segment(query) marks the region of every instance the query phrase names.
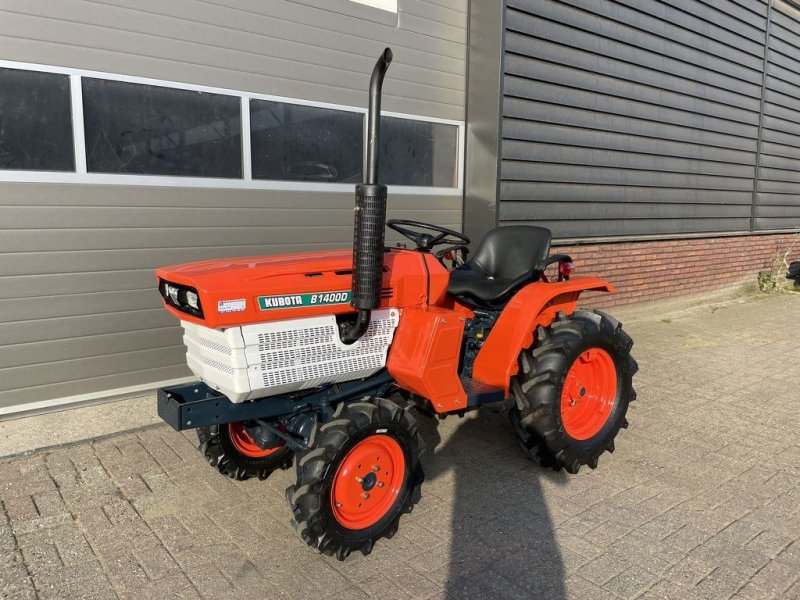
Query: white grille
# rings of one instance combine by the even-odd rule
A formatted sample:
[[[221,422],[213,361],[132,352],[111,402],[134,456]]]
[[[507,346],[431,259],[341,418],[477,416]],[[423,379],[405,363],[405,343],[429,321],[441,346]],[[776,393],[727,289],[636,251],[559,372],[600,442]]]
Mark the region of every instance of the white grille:
[[[229,356],[233,353],[231,348],[222,343],[217,342],[204,336],[200,333],[187,330],[185,333],[186,336],[196,343],[208,349]]]
[[[221,391],[234,402],[370,376],[385,365],[388,349],[399,320],[399,311],[393,308],[373,311],[369,327],[363,337],[349,346],[340,341],[336,320],[333,315],[263,323],[220,330],[214,330],[183,321],[185,331],[184,340],[187,346],[187,363],[194,373],[209,385]]]

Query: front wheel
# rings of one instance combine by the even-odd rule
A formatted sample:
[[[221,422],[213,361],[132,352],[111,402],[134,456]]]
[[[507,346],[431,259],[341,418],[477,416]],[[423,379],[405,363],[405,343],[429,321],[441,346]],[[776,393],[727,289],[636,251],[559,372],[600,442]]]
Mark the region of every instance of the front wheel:
[[[319,426],[312,435],[311,449],[297,462],[297,482],[285,492],[293,514],[294,526],[305,542],[320,551],[343,560],[355,549],[369,555],[377,538],[393,536],[397,530],[401,515],[410,511],[420,498],[420,487],[424,477],[419,458],[424,450],[424,443],[410,414],[388,400],[375,398],[367,402],[340,404],[332,420]]]
[[[257,445],[242,423],[229,423],[216,426],[198,428],[197,432],[201,451],[208,463],[222,474],[239,481],[257,477],[262,480],[267,478],[275,469],[287,469],[292,465],[293,451],[282,442],[275,447],[264,449]]]
[[[627,427],[626,414],[629,403],[637,398],[631,380],[638,367],[630,352],[633,342],[615,319],[599,311],[577,310],[571,315],[562,315],[547,328],[538,328],[534,347],[519,354],[519,373],[512,379],[511,388],[515,404],[510,414],[524,448],[547,464],[575,473],[584,465],[596,468],[601,453],[614,450],[614,440],[620,428]]]

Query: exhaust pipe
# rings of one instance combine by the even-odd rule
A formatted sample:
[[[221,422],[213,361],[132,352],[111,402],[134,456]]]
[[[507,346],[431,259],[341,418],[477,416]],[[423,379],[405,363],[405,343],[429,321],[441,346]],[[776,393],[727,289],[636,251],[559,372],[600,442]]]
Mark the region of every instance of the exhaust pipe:
[[[368,124],[368,148],[366,182],[357,185],[355,190],[353,266],[351,305],[359,310],[356,319],[343,333],[340,339],[347,344],[355,342],[366,332],[370,322],[371,310],[379,306],[382,282],[387,193],[386,186],[378,183],[379,165],[379,140],[382,84],[387,70],[393,58],[392,49],[386,48],[376,63],[371,75]]]

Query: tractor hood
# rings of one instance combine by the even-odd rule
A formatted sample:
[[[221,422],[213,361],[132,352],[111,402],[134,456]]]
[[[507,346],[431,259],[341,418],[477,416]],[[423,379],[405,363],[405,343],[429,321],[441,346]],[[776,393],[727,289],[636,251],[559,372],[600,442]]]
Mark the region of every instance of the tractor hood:
[[[248,323],[326,313],[337,307],[343,312],[352,311],[349,305],[352,274],[352,250],[334,250],[284,255],[216,259],[159,268],[156,272],[159,282],[159,290],[167,308],[181,319],[193,321],[215,328]]]
[[[173,280],[180,283],[184,280],[190,281],[206,291],[213,289],[217,291],[238,290],[244,282],[266,281],[276,278],[301,275],[312,278],[326,272],[347,271],[346,275],[350,276],[352,263],[352,250],[332,250],[283,255],[214,259],[158,268],[157,273],[158,277]]]
[[[156,273],[165,307],[179,318],[214,328],[222,328],[252,323],[329,314],[352,313],[352,249],[342,249],[282,255],[216,259],[158,268]],[[385,253],[381,298],[381,306],[396,307],[427,301],[427,281],[429,272],[435,276],[431,278],[431,295],[443,295],[447,282],[447,273],[432,256],[408,250],[392,249]]]

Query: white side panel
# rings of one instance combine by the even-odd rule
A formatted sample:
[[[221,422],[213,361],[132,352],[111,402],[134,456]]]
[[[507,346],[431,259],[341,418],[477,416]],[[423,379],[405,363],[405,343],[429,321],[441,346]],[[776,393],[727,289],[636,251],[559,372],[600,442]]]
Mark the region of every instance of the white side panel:
[[[369,328],[362,338],[348,346],[340,341],[336,319],[334,315],[271,322],[231,328],[220,331],[184,322],[184,341],[187,347],[187,364],[195,375],[236,402],[370,376],[385,366],[388,349],[399,321],[399,311],[393,308],[373,311]]]

